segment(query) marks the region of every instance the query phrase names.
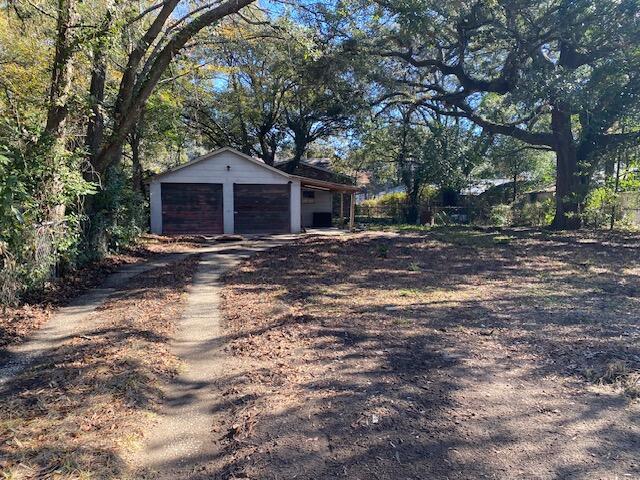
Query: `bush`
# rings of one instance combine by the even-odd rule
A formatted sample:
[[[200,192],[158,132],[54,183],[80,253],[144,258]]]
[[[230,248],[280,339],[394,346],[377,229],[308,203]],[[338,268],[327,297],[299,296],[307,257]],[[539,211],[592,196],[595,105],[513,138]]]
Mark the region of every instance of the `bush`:
[[[125,246],[135,242],[146,229],[148,214],[147,203],[143,195],[133,190],[127,180],[124,172],[118,169],[114,169],[109,172],[103,189],[95,197],[93,208],[95,212],[90,220],[90,225],[86,234],[83,257],[82,261],[98,259],[111,251],[116,251]]]
[[[84,155],[82,151],[70,152],[58,145],[46,143],[36,149],[28,150],[0,146],[0,304],[15,304],[24,292],[41,289],[53,277],[84,262],[134,241],[143,231],[146,225],[146,204],[142,195],[133,191],[121,171],[110,173],[98,196],[94,185],[85,180],[82,174]],[[91,219],[84,212],[87,204],[91,204]]]
[[[357,214],[363,221],[374,220],[379,223],[390,224],[402,224],[407,223],[408,218],[407,194],[403,192],[388,193],[372,199],[364,200],[361,204],[357,205]],[[437,189],[427,186],[422,188],[418,206],[419,212],[419,223],[428,223],[430,219],[428,216],[430,202],[438,193]]]
[[[492,207],[490,212],[489,219],[490,223],[495,226],[508,226],[512,224],[513,219],[512,206],[504,204],[500,204]]]
[[[518,224],[541,227],[550,225],[553,220],[555,211],[555,204],[553,199],[547,199],[541,202],[525,203],[515,212]]]
[[[74,261],[78,251],[80,236],[80,225],[75,211],[79,208],[79,197],[93,193],[93,185],[85,181],[81,174],[82,155],[67,151],[53,142],[44,142],[31,149],[5,147],[0,152],[0,240],[3,252],[0,256],[0,276],[2,280],[2,303],[15,303],[21,292],[40,288],[56,273],[59,265]]]
[[[386,218],[395,223],[402,223],[405,218],[405,208],[407,196],[403,191],[396,193],[388,193],[376,198],[364,200],[359,206],[360,211],[359,214],[367,217]]]
[[[19,269],[15,260],[7,249],[6,243],[0,241],[0,257],[2,261],[0,271],[0,305],[4,306],[9,305],[14,305],[18,300],[20,292],[23,287],[20,276]]]
[[[622,215],[620,205],[619,196],[609,187],[604,186],[593,189],[587,197],[582,215],[584,224],[596,228],[600,228],[608,226],[613,212],[615,208],[616,215],[616,220],[620,219]]]

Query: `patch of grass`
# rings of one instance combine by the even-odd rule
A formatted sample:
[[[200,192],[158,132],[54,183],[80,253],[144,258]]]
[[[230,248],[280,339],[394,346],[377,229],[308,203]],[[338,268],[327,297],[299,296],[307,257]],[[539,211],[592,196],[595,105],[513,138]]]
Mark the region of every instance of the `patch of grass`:
[[[370,223],[365,226],[366,230],[375,231],[400,232],[426,232],[430,231],[435,228],[429,225],[401,224],[396,224],[392,225],[380,223]]]
[[[397,318],[393,320],[394,325],[406,327],[411,326],[414,324],[413,320],[406,318]]]
[[[493,242],[496,244],[510,244],[515,238],[515,237],[507,235],[497,235],[493,237]]]
[[[402,297],[411,297],[418,296],[424,293],[425,293],[424,290],[417,288],[412,288],[410,289],[402,289],[396,290],[397,294]]]
[[[378,244],[376,248],[377,256],[381,258],[386,258],[388,257],[389,247],[387,244]]]
[[[591,368],[586,370],[584,374],[587,379],[591,382],[600,385],[611,385],[623,391],[628,396],[634,399],[640,398],[640,373],[629,369],[626,363],[622,361],[615,361],[608,364],[604,369],[599,371]]]
[[[412,272],[418,272],[422,270],[420,266],[417,262],[411,262],[408,267],[407,269]]]

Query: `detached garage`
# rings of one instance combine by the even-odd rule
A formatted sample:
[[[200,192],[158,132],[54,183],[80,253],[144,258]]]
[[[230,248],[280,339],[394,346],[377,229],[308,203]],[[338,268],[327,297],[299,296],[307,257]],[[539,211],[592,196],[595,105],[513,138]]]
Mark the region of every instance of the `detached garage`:
[[[212,235],[226,233],[252,234],[257,233],[299,233],[303,227],[303,219],[309,215],[308,208],[303,204],[302,193],[308,198],[310,191],[329,198],[334,194],[350,194],[352,199],[357,190],[356,186],[293,175],[230,148],[222,148],[150,179],[151,231],[160,235],[193,234]],[[331,201],[323,214],[331,216]],[[351,212],[351,226],[353,223],[353,208]]]

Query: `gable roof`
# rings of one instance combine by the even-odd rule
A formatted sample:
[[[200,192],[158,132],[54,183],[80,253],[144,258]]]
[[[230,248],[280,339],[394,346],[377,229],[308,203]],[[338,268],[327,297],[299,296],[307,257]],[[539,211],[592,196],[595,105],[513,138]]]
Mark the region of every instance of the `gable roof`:
[[[245,154],[231,147],[222,147],[222,148],[215,150],[185,163],[172,168],[164,172],[152,176],[151,179],[157,179],[182,169],[212,158],[222,153],[229,152],[234,154],[254,164],[278,174],[286,178],[292,178],[289,174],[267,164],[262,161]]]
[[[347,175],[336,172],[312,162],[308,159],[296,162],[294,169],[288,168],[295,160],[290,160],[275,164],[275,167],[289,173],[291,175],[315,179],[338,184],[351,185],[355,184],[355,180]],[[322,160],[320,159],[310,159],[313,160]]]
[[[335,173],[330,168],[330,158],[305,158],[299,160],[298,163],[300,165],[304,165],[310,167],[330,173]],[[277,161],[275,164],[276,167],[282,167],[294,161],[294,159],[289,159],[287,160]]]

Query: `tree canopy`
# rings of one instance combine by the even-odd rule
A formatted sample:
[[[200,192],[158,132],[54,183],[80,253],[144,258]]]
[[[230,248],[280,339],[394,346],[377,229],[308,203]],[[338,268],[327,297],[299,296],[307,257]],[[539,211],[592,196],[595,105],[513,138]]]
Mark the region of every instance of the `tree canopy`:
[[[637,153],[640,136],[640,0],[477,0],[472,2],[423,0],[384,1],[344,0],[257,3],[251,0],[114,2],[110,0],[16,0],[0,6],[0,249],[4,275],[9,265],[21,265],[12,274],[42,282],[56,270],[69,267],[130,241],[147,228],[145,176],[219,146],[232,146],[269,164],[288,159],[291,167],[313,152],[342,155],[341,169],[363,170],[405,187],[413,222],[420,192],[425,185],[460,189],[475,175],[499,175],[512,177],[516,198],[518,179],[535,177],[554,157],[556,192],[554,228],[579,228],[590,192],[603,186],[618,191],[637,183]]]
[[[439,113],[469,120],[488,133],[512,137],[525,143],[554,151],[557,159],[557,205],[554,225],[559,228],[580,226],[579,212],[595,170],[603,153],[621,143],[638,142],[638,131],[624,131],[624,125],[637,125],[640,82],[638,78],[640,30],[637,1],[607,1],[591,0],[439,2],[424,0],[376,3],[372,7],[368,2],[361,5],[370,15],[350,31],[348,40],[357,44],[362,52],[381,57],[379,70],[385,78],[385,97],[411,102]]]

